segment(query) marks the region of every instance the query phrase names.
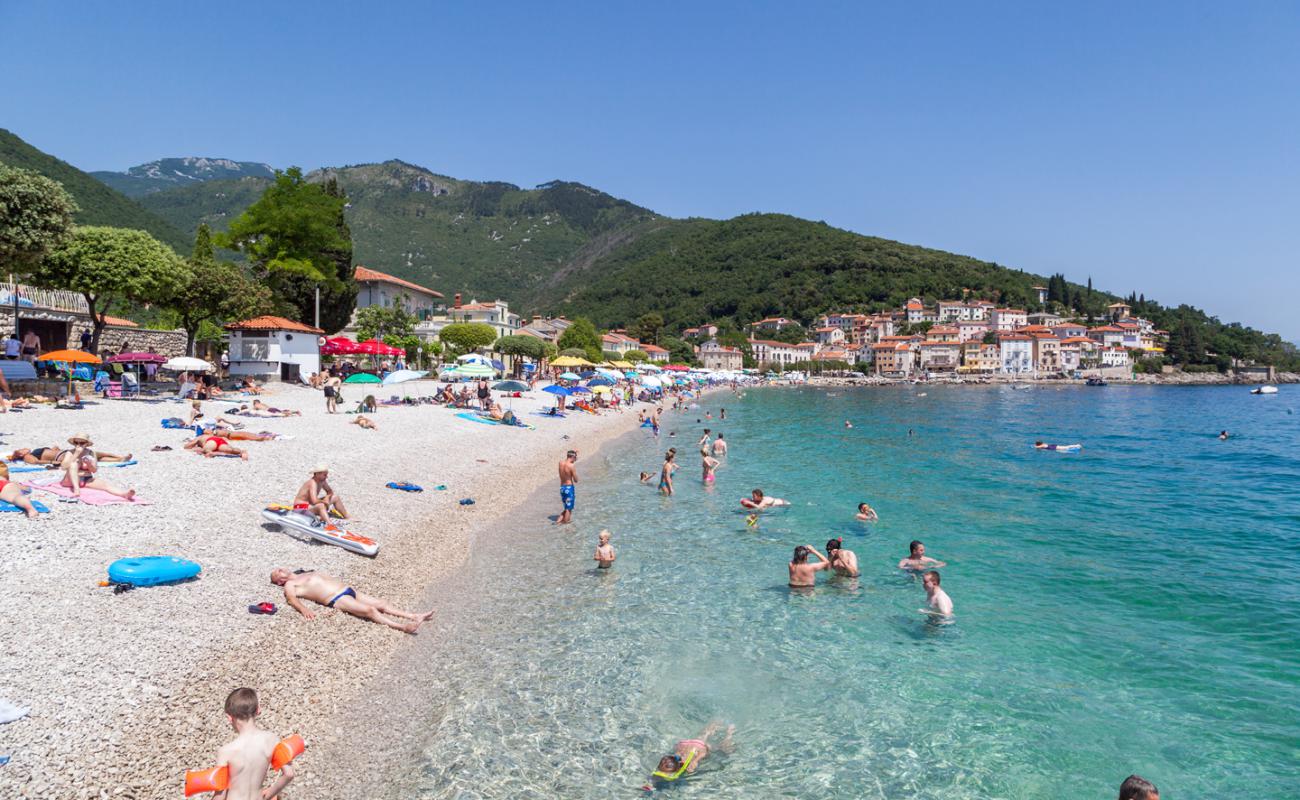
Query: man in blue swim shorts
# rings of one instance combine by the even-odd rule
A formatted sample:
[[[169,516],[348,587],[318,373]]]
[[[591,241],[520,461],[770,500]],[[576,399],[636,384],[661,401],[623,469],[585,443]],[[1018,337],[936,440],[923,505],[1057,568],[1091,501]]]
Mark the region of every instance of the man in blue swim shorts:
[[[576,483],[578,479],[575,465],[577,458],[577,450],[568,450],[565,459],[558,463],[558,469],[560,484],[560,494],[563,505],[563,511],[556,520],[556,524],[570,524],[575,502]]]
[[[357,591],[336,578],[323,572],[309,571],[294,573],[281,567],[271,572],[271,583],[283,588],[286,602],[309,621],[317,615],[303,604],[304,599],[413,635],[422,624],[434,616],[434,611],[422,612],[410,612],[397,607],[380,598]]]

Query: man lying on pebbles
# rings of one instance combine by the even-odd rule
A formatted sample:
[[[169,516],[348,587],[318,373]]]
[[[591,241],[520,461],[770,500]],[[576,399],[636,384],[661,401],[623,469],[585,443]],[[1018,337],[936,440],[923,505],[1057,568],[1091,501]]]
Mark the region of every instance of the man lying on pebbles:
[[[337,608],[354,616],[372,621],[406,633],[415,634],[420,626],[435,615],[433,610],[423,613],[413,613],[394,607],[382,599],[358,592],[327,573],[311,571],[295,574],[284,568],[277,568],[271,574],[271,583],[283,587],[286,602],[308,620],[315,619],[315,613],[304,606],[300,600],[309,600],[331,608]],[[409,622],[399,622],[389,619],[389,616],[404,619]]]

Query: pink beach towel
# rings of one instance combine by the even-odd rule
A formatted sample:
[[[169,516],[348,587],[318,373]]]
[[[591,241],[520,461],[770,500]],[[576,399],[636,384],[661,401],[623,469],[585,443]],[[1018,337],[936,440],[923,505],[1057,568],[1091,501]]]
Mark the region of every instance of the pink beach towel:
[[[80,498],[83,503],[94,506],[117,504],[148,505],[152,503],[137,496],[130,501],[104,491],[90,488],[83,488],[80,492]],[[34,482],[23,484],[36,490],[48,492],[63,497],[73,497],[72,490],[58,482],[42,484]]]

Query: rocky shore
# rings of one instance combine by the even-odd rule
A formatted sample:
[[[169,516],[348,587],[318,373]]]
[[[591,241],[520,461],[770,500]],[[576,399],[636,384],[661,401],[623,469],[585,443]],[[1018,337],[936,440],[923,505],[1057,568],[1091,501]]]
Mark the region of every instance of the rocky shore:
[[[0,515],[7,551],[0,570],[13,610],[0,649],[0,698],[32,709],[25,718],[0,726],[0,754],[12,757],[0,771],[0,798],[176,798],[184,770],[211,765],[216,748],[231,737],[221,706],[230,689],[251,685],[262,696],[261,726],[280,734],[301,733],[310,744],[285,798],[343,798],[351,796],[331,767],[329,752],[383,739],[383,732],[344,730],[337,722],[340,712],[361,701],[378,670],[414,640],[326,608],[310,623],[286,607],[268,572],[277,566],[323,570],[408,608],[437,595],[437,582],[465,561],[473,537],[554,476],[555,463],[570,446],[588,453],[637,424],[633,413],[546,418],[530,412],[549,404],[549,396],[513,400],[514,410],[537,431],[476,424],[431,405],[383,408],[375,416],[379,431],[361,430],[347,415],[327,416],[319,392],[283,387],[269,400],[273,405],[303,410],[303,417],[245,420],[249,430],[271,430],[293,438],[269,442],[236,442],[250,451],[251,460],[205,459],[179,449],[186,432],[160,428],[162,417],[184,416],[181,404],[105,400],[78,412],[42,408],[0,417],[5,449],[60,444],[75,432],[88,432],[99,450],[133,453],[141,464],[103,471],[110,479],[136,488],[152,505],[89,507],[47,501],[53,512],[33,522],[14,514]],[[372,561],[328,545],[309,543],[263,525],[258,514],[267,502],[288,501],[314,462],[329,462],[332,482],[353,510],[355,530],[380,540],[382,552]],[[99,586],[108,563],[120,557],[149,554],[175,555],[198,561],[204,570],[196,581],[121,593]],[[391,480],[410,480],[427,488],[417,495],[383,488]],[[269,600],[281,607],[274,617],[249,614],[248,605]],[[407,394],[430,393],[419,383]],[[205,405],[211,416],[221,404]]]

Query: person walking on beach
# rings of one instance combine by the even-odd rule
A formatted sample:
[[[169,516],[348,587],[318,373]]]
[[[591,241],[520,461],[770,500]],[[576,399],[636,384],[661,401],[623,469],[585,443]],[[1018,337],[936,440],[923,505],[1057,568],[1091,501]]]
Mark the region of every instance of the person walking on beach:
[[[323,464],[319,464],[312,468],[311,476],[298,490],[293,503],[294,510],[314,515],[321,525],[328,525],[330,521],[329,513],[334,510],[345,520],[349,515],[339,496],[328,483],[329,466]]]
[[[920,609],[920,611],[937,617],[947,618],[953,615],[953,604],[950,598],[940,586],[941,582],[940,574],[936,571],[929,571],[923,575],[923,584],[927,594],[928,609]]]
[[[218,796],[225,800],[273,800],[294,778],[295,774],[291,764],[286,764],[281,768],[279,777],[269,788],[262,789],[277,742],[274,735],[257,727],[255,719],[261,709],[256,692],[250,688],[239,688],[228,694],[224,708],[228,721],[237,734],[236,738],[217,751],[216,767],[229,767],[229,787]]]
[[[616,559],[616,553],[610,544],[611,534],[609,530],[602,530],[599,534],[599,542],[594,554],[593,558],[597,563],[600,569],[610,569]]]
[[[721,726],[720,722],[714,721],[709,723],[698,738],[681,740],[677,742],[672,753],[662,757],[651,777],[651,782],[642,787],[645,791],[653,791],[656,784],[670,783],[679,779],[684,775],[694,774],[701,763],[713,753],[708,741]],[[736,726],[730,725],[723,740],[717,748],[724,753],[730,753],[734,750],[732,740]]]
[[[723,433],[719,432],[716,439],[713,443],[712,448],[713,455],[718,458],[726,456],[727,452],[728,446],[724,439]]]
[[[843,537],[830,540],[826,543],[827,554],[830,560],[831,569],[838,575],[848,577],[858,577],[860,573],[858,566],[858,561],[854,552],[843,548]]]
[[[578,455],[577,450],[568,450],[565,459],[558,463],[558,470],[560,485],[560,494],[563,508],[561,513],[557,519],[556,524],[567,524],[571,522],[572,514],[576,501],[576,483],[578,479],[575,466]]]
[[[665,459],[661,468],[661,472],[659,484],[659,492],[666,495],[672,495],[674,492],[672,480],[673,473],[676,471],[675,456],[676,452],[675,448],[670,448],[665,455]]]
[[[816,586],[816,572],[830,568],[831,562],[823,555],[810,545],[795,546],[792,559],[789,563],[789,586],[793,588],[803,588]],[[819,562],[812,564],[808,563],[809,554],[816,556]]]
[[[1117,800],[1159,800],[1160,795],[1156,786],[1149,781],[1137,775],[1131,775],[1122,783]]]
[[[284,568],[276,568],[271,574],[271,583],[283,588],[286,602],[309,621],[315,619],[315,613],[302,604],[301,600],[308,600],[403,632],[414,634],[422,624],[432,618],[435,612],[411,612],[400,609],[377,597],[358,592],[338,579],[323,572],[309,571],[295,574]],[[398,622],[388,617],[396,617],[407,622]]]
[[[708,447],[702,446],[700,450],[700,454],[702,459],[702,477],[703,483],[707,486],[712,486],[715,481],[715,473],[720,461],[710,455]]]
[[[337,413],[337,405],[341,391],[342,379],[337,375],[331,374],[331,376],[325,380],[323,387],[323,393],[326,400],[327,409],[327,413],[332,414]]]
[[[910,544],[910,556],[899,561],[898,568],[907,570],[916,571],[927,569],[936,569],[944,567],[947,563],[925,556],[925,545],[918,540],[913,540]]]

